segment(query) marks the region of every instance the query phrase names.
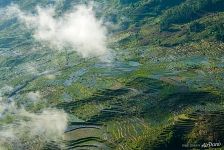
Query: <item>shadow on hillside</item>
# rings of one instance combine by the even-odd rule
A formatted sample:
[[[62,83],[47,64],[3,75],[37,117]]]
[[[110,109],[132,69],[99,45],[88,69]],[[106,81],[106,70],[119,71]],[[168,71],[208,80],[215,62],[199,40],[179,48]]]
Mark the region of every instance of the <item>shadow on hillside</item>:
[[[198,91],[191,91],[186,87],[180,86],[173,84],[168,83],[160,80],[149,78],[136,78],[136,79],[126,84],[126,86],[122,88],[114,90],[110,89],[103,90],[98,92],[91,97],[90,98],[77,101],[69,102],[65,102],[58,105],[58,107],[63,109],[68,112],[81,106],[89,104],[99,104],[104,103],[109,107],[100,111],[100,113],[93,117],[88,121],[93,122],[104,122],[110,120],[114,118],[128,116],[140,116],[157,121],[161,121],[170,114],[178,112],[190,106],[203,105],[210,101],[213,102],[217,102],[220,98],[208,92]]]
[[[148,139],[145,139],[146,141],[144,145],[143,144],[143,149],[149,149],[156,150],[165,149],[169,150],[178,149],[188,149],[190,148],[186,145],[191,141],[191,143],[195,143],[195,146],[191,148],[194,149],[205,149],[207,148],[202,148],[203,143],[207,143],[211,142],[216,143],[223,143],[224,141],[224,112],[222,111],[195,111],[194,113],[188,114],[186,118],[180,118],[176,120],[173,124],[163,129],[163,132],[158,136],[156,140],[155,140],[150,144],[147,143]],[[216,146],[213,148],[220,148],[220,146]],[[168,137],[170,137],[168,141],[167,140]]]

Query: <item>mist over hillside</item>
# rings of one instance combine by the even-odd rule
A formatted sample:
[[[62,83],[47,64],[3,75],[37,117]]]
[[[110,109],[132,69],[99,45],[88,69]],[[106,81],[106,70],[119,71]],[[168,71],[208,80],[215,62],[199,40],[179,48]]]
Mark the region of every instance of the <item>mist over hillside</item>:
[[[224,108],[223,101],[224,91],[223,84],[224,58],[223,54],[224,44],[224,0],[85,0],[0,0],[0,150],[45,150],[70,149],[79,150],[83,149],[98,150],[159,150],[223,148],[224,140]]]

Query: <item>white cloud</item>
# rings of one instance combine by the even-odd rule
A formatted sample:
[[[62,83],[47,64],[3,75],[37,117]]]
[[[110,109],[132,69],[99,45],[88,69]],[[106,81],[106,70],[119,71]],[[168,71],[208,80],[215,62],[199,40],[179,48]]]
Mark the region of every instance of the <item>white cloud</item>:
[[[24,66],[23,64],[22,68],[24,71],[24,73],[33,74],[38,74],[39,73],[37,69],[38,67],[36,63],[32,62],[26,62],[28,63],[24,63]]]
[[[7,105],[3,103],[2,102],[1,100],[0,105],[0,119],[2,116],[3,111],[4,112],[7,107]]]
[[[57,77],[53,74],[48,74],[50,75],[46,75],[45,78],[51,80],[57,79],[55,78]]]
[[[58,110],[54,109],[50,109],[52,110],[44,110],[42,113],[38,114],[30,113],[24,110],[20,112],[20,115],[24,117],[27,117],[31,119],[29,122],[25,122],[25,126],[29,126],[28,127],[30,131],[29,134],[34,137],[35,136],[40,136],[46,140],[51,140],[55,141],[56,139],[57,138],[62,136],[67,126],[67,114],[63,111]]]
[[[13,87],[8,85],[3,86],[0,90],[0,96],[4,96],[3,95],[8,93],[12,91],[13,89]]]
[[[17,149],[23,149],[27,146],[31,147],[34,149],[42,149],[44,144],[48,142],[55,141],[53,142],[59,143],[63,138],[65,128],[66,130],[67,124],[67,115],[64,111],[55,109],[49,109],[42,111],[43,112],[38,114],[27,112],[26,110],[22,109],[18,109],[17,108],[16,113],[12,113],[15,115],[13,116],[17,118],[17,121],[10,124],[3,125],[0,131],[0,149],[3,148],[8,149],[9,147],[13,147]]]
[[[27,98],[35,102],[39,101],[41,99],[41,95],[39,91],[35,91],[37,92],[30,92],[27,94]]]
[[[29,112],[22,108],[18,108],[14,102],[9,103],[1,101],[0,104],[0,120],[4,120],[10,117],[11,123],[6,123],[2,122],[0,130],[0,150],[4,148],[7,149],[19,149],[23,150],[26,146],[33,147],[33,149],[41,150],[45,143],[54,141],[57,145],[57,143],[61,145],[63,143],[59,143],[64,139],[64,130],[66,129],[68,121],[68,117],[66,113],[62,110],[54,109],[46,109],[39,113],[35,113]]]
[[[56,11],[54,7],[45,7],[47,8],[37,7],[36,9],[36,13],[34,14],[22,11],[17,5],[13,5],[8,8],[8,12],[15,15],[16,14],[21,22],[25,24],[28,28],[34,30],[34,38],[42,42],[46,42],[50,46],[59,49],[63,49],[68,48],[75,50],[76,52],[84,57],[100,56],[104,55],[108,53],[107,44],[106,46],[107,34],[106,28],[103,24],[102,19],[97,19],[91,5],[80,5],[76,6],[70,11],[66,13],[61,16],[57,16]]]

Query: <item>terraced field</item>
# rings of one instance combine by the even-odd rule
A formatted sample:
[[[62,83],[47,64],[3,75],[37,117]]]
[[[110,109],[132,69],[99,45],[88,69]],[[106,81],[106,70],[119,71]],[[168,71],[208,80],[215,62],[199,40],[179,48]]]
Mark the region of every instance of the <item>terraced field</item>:
[[[43,149],[50,150],[64,149],[85,150],[149,150],[202,149],[223,148],[224,140],[224,108],[223,98],[224,88],[223,71],[224,63],[223,50],[224,46],[223,39],[223,10],[224,6],[223,0],[211,1],[176,0],[172,1],[158,0],[96,0],[91,4],[86,0],[62,0],[58,1],[44,0],[39,1],[31,0],[0,0],[0,149],[7,150],[39,150]],[[50,24],[44,32],[57,35],[54,31],[50,32],[54,25],[60,28],[65,20],[62,16],[67,13],[67,20],[72,15],[77,14],[78,8],[72,9],[78,5],[84,11],[84,17],[86,12],[91,14],[90,19],[97,21],[96,26],[101,25],[103,29],[107,29],[106,40],[106,49],[110,54],[103,57],[95,56],[101,47],[87,57],[83,55],[88,45],[94,46],[97,42],[90,42],[86,44],[89,38],[84,39],[84,47],[81,39],[81,50],[70,45],[63,48],[52,47],[50,42],[56,40],[56,44],[63,44],[59,36],[64,36],[68,43],[72,41],[67,35],[74,35],[72,30],[66,35],[54,36],[50,41],[44,42],[35,37],[37,31]],[[32,28],[21,22],[21,18],[31,19],[39,16],[37,22],[43,21],[40,26],[33,20],[31,24]],[[89,13],[92,6],[94,14]],[[41,15],[48,17],[45,21]],[[209,2],[212,9],[207,8]],[[96,36],[91,29],[90,33]],[[198,15],[193,17],[188,14]],[[46,20],[50,22],[43,24]],[[38,25],[33,27],[32,24]]]

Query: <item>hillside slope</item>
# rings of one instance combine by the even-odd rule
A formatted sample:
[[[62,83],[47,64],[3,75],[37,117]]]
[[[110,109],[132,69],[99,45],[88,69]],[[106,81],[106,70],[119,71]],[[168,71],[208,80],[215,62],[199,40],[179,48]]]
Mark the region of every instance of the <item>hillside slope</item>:
[[[59,1],[43,0],[39,1],[33,0],[9,0],[0,2],[0,17],[0,62],[0,123],[2,127],[0,133],[5,129],[17,129],[25,129],[21,125],[29,123],[27,116],[21,116],[21,112],[28,112],[34,116],[40,114],[49,109],[63,110],[68,116],[68,125],[59,141],[45,134],[37,134],[34,139],[27,130],[16,132],[17,140],[5,134],[0,135],[0,146],[7,149],[106,149],[128,150],[133,149],[145,150],[158,149],[172,149],[206,148],[208,142],[218,143],[213,148],[222,147],[224,142],[223,98],[224,94],[223,82],[224,61],[223,57],[224,43],[224,0],[103,0],[94,0],[93,7],[97,18],[100,18],[108,30],[107,41],[108,47],[113,55],[113,59],[107,62],[102,61],[95,57],[89,58],[83,58],[75,51],[58,51],[41,43],[34,38],[32,30],[28,30],[15,16],[7,17],[4,10],[13,4],[19,6],[21,10],[34,13],[36,6],[47,7],[54,6],[56,10],[54,17],[62,16],[76,5],[81,4],[88,4],[88,0],[69,0]],[[52,131],[49,127],[45,132]]]

